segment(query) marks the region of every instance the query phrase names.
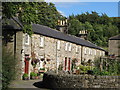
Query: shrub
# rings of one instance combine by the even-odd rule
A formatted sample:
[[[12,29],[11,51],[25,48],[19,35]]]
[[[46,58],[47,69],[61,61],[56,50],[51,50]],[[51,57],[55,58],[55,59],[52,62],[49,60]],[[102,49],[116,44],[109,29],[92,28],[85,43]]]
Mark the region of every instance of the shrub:
[[[37,73],[33,72],[32,73],[31,71],[30,76],[32,76],[36,77],[37,75]]]
[[[80,65],[78,66],[79,68],[81,73],[87,73],[88,70],[91,70],[95,67],[87,66]]]
[[[102,66],[103,68],[101,69],[103,69],[101,72],[100,67],[100,59],[95,60],[95,68],[93,70],[94,74],[97,75],[119,75],[120,73],[120,62],[119,61],[114,59],[109,59],[109,58],[105,60],[103,58],[103,62]],[[106,65],[107,63],[107,67]]]
[[[58,68],[58,70],[63,70],[63,64],[60,64]]]
[[[40,70],[45,70],[45,68],[40,68]]]
[[[28,77],[28,74],[26,72],[24,75],[23,73],[23,78],[26,77]]]
[[[7,89],[9,84],[10,84],[11,81],[15,79],[16,75],[16,70],[15,69],[16,65],[16,61],[17,61],[14,57],[13,53],[9,50],[4,47],[3,46],[2,53],[2,84],[3,88],[2,86],[3,89]]]

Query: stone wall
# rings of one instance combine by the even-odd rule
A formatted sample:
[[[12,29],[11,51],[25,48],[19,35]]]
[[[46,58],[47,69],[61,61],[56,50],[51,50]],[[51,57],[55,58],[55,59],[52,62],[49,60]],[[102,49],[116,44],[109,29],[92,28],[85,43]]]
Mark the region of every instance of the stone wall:
[[[45,72],[43,79],[43,83],[46,88],[120,88],[120,83],[119,85],[120,81],[120,76],[100,76],[84,75],[72,75],[68,74],[70,75],[66,74],[58,74],[47,72],[46,74]]]
[[[120,40],[109,40],[109,55],[111,55],[116,54],[114,55],[119,56],[120,54]]]
[[[39,62],[37,66],[39,70],[41,67],[42,69],[41,65],[42,67],[41,63],[43,63],[43,67],[54,70],[56,70],[56,60],[58,61],[57,64],[58,67],[61,63],[62,64],[64,68],[65,62],[65,57],[67,57],[67,62],[70,57],[71,62],[70,60],[70,64],[74,58],[78,59],[77,65],[81,64],[81,60],[85,60],[86,62],[90,59],[93,60],[97,57],[99,57],[103,55],[105,55],[104,51],[99,50],[92,48],[87,47],[79,45],[69,42],[63,40],[59,40],[54,38],[45,36],[38,34],[33,34],[31,38],[32,42],[31,40],[32,45],[31,43],[29,46],[25,47],[25,54],[28,50],[29,54],[30,52],[34,52],[36,56],[40,61],[40,64]],[[42,48],[40,45],[41,41],[40,40],[41,37],[45,38],[44,39],[44,44]],[[57,42],[60,41],[60,49],[57,49]],[[66,48],[66,43],[68,43],[67,51],[65,48]],[[78,47],[78,51],[76,51],[76,47]],[[83,49],[88,48],[86,49],[86,53],[85,55],[85,50]],[[44,61],[41,61],[42,58],[44,58]],[[70,47],[70,43],[71,45],[71,50],[69,49]],[[32,48],[27,50],[27,48],[30,48],[31,46]],[[90,51],[93,53],[89,54],[89,52]],[[48,58],[51,61],[47,61]],[[96,50],[96,54],[95,56],[95,52]],[[101,55],[99,54],[102,53]],[[68,69],[68,64],[67,67]]]

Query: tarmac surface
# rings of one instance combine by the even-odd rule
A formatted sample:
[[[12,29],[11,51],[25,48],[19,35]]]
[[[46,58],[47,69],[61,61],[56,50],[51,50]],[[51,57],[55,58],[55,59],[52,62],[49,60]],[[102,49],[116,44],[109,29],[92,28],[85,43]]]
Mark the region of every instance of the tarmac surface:
[[[12,82],[11,83],[9,87],[10,89],[15,90],[19,90],[23,89],[21,90],[25,89],[24,90],[28,89],[31,90],[29,89],[34,90],[34,89],[37,90],[49,90],[51,89],[47,89],[43,87],[42,80],[38,79],[36,80],[16,80]]]

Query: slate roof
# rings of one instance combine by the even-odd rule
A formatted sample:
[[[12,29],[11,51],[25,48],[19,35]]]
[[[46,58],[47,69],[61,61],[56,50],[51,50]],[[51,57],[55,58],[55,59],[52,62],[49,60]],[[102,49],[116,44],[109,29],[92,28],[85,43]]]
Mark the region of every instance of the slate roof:
[[[78,38],[80,37],[71,36],[73,35],[68,35],[56,30],[54,30],[46,26],[41,25],[37,24],[33,24],[32,27],[33,27],[33,31],[36,33],[40,34],[54,38],[66,41],[74,43],[80,45],[89,47],[99,49],[105,51],[103,49],[88,41]]]
[[[114,36],[108,39],[111,40],[120,40],[120,34],[115,36]]]
[[[104,51],[105,51],[105,50],[97,46],[89,41],[81,39],[78,37],[71,35],[65,34],[59,31],[49,28],[49,27],[37,24],[32,24],[33,32],[38,34],[42,34],[42,35],[54,38],[66,41],[80,45],[92,48],[98,49]],[[15,20],[10,21],[10,25],[8,25],[10,30],[10,26],[11,27],[13,27],[11,29],[22,29],[23,26],[22,25],[18,19],[16,18],[13,19]],[[17,22],[16,24],[14,23]]]

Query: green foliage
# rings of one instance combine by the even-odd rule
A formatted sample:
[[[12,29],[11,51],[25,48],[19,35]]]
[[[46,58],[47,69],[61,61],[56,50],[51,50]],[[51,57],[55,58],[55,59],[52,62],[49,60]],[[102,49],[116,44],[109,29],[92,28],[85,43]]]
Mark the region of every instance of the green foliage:
[[[28,77],[28,75],[29,74],[25,73],[23,74],[23,78]]]
[[[72,61],[72,69],[71,67],[72,70],[77,68],[76,64],[78,61],[75,57]]]
[[[11,53],[11,50],[9,50],[4,47],[3,46],[2,53],[2,83],[3,89],[7,89],[9,84],[10,84],[11,81],[15,79],[16,74],[16,70],[15,69],[17,61],[16,63],[17,60],[14,58],[12,51]]]
[[[23,26],[23,32],[28,33],[30,36],[33,32],[32,33],[32,28],[31,24],[34,23],[40,24],[48,26],[52,28],[55,28],[57,24],[57,20],[63,18],[63,17],[57,10],[54,4],[53,3],[39,2],[5,2],[4,4],[4,1],[2,5],[3,11],[3,18],[7,18],[18,17],[21,22]]]
[[[30,76],[35,76],[36,78],[37,74],[38,73],[33,72],[32,73],[31,71]]]
[[[82,73],[87,73],[88,70],[91,70],[95,67],[87,66],[80,65],[76,67],[81,70],[79,71]]]
[[[103,64],[102,65],[103,69],[101,72],[100,67],[100,61],[101,63],[100,59],[96,59],[98,60],[95,60],[95,68],[93,70],[94,74],[97,75],[120,75],[120,62],[119,61],[114,59],[115,60],[111,59],[113,60],[109,59],[103,60]],[[105,65],[108,64],[108,66]]]
[[[120,18],[111,18],[106,15],[107,14],[102,14],[101,16],[97,14],[99,13],[95,12],[91,11],[93,12],[91,14],[87,12],[80,15],[75,15],[77,16],[73,15],[69,16],[69,20],[68,20],[70,27],[69,25],[68,32],[69,34],[76,35],[76,37],[79,33],[79,31],[84,30],[88,30],[88,40],[89,40],[95,44],[99,46],[106,47],[108,46],[108,39],[111,37],[120,33]]]
[[[58,68],[58,70],[63,70],[63,64],[60,64]]]
[[[45,70],[45,68],[40,68],[40,70]]]

